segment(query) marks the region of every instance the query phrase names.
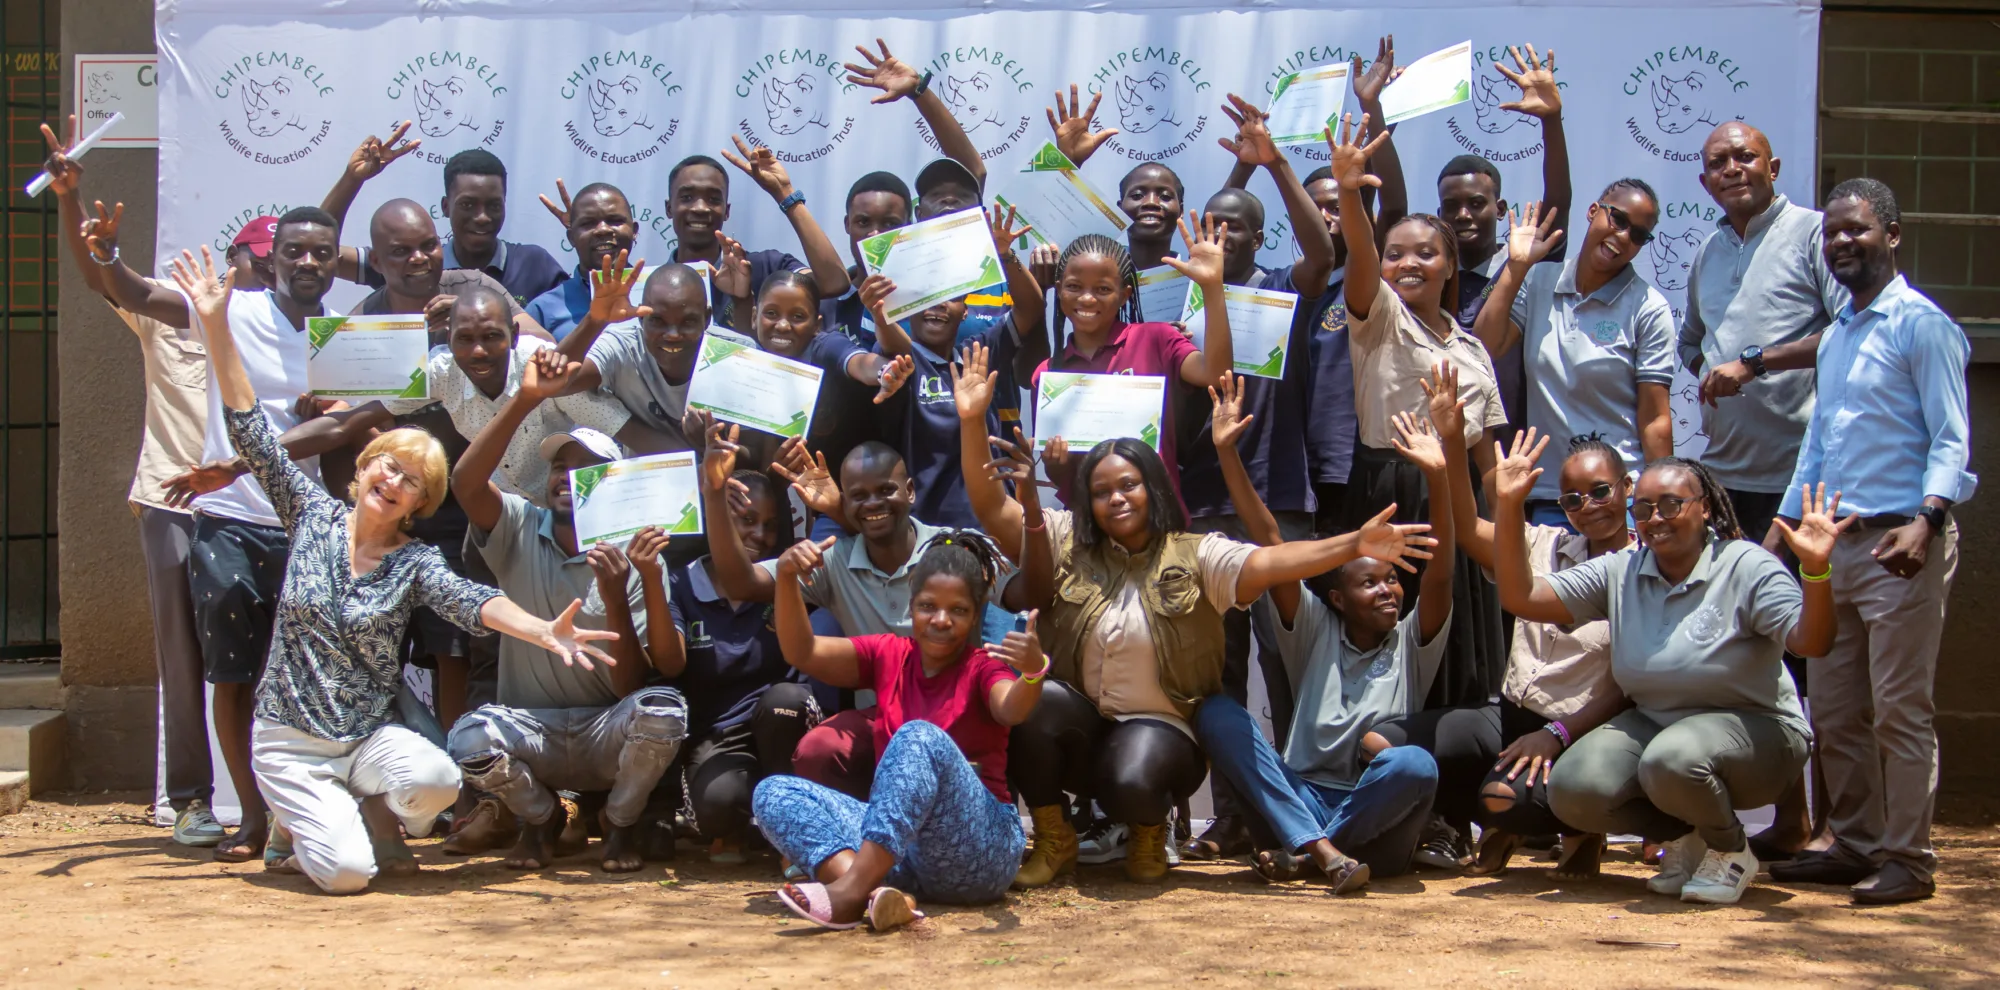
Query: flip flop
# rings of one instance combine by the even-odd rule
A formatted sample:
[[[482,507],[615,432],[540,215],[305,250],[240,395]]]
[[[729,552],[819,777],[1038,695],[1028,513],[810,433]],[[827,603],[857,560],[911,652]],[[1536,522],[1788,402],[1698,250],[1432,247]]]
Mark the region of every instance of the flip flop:
[[[1260,852],[1255,857],[1254,870],[1266,883],[1275,884],[1288,882],[1299,879],[1310,862],[1309,857],[1303,857],[1282,849],[1273,849]]]
[[[241,863],[261,858],[264,842],[264,835],[253,835],[239,826],[233,833],[214,847],[213,857],[217,862],[230,863]],[[237,849],[247,849],[247,852],[236,852]]]
[[[295,874],[300,873],[294,858],[293,838],[290,832],[274,820],[271,825],[262,857],[266,872],[285,874]]]
[[[900,891],[890,887],[877,887],[870,895],[866,916],[870,929],[878,933],[889,931],[925,917],[924,913],[912,907],[910,899]]]
[[[833,930],[851,930],[863,924],[862,920],[850,922],[836,922],[831,919],[831,902],[823,883],[791,883],[788,889],[795,889],[806,899],[803,905],[790,895],[787,887],[781,887],[775,892],[779,901],[794,913],[822,928]]]

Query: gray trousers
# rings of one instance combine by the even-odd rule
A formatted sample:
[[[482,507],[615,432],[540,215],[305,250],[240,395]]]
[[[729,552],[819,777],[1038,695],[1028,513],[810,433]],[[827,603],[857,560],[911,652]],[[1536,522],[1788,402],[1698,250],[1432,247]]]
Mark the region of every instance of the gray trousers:
[[[1550,807],[1565,824],[1585,832],[1638,834],[1649,841],[1666,842],[1697,829],[1709,848],[1738,851],[1746,840],[1736,810],[1771,804],[1795,779],[1807,760],[1808,743],[1802,734],[1770,715],[1742,711],[1694,714],[1664,727],[1635,709],[1628,709],[1576,741],[1554,766],[1549,785]]]
[[[148,586],[160,687],[165,769],[165,791],[175,812],[184,810],[192,800],[212,801],[213,785],[201,645],[196,634],[188,574],[188,553],[195,522],[191,514],[140,504],[138,522]]]
[[[647,798],[674,759],[687,732],[687,704],[678,690],[666,687],[646,687],[607,708],[523,709],[489,704],[463,716],[450,731],[447,749],[471,785],[494,795],[525,822],[538,825],[547,821],[557,808],[555,790],[610,791],[604,814],[615,827],[630,827],[641,818]]]
[[[1939,744],[1935,733],[1933,685],[1947,600],[1958,557],[1958,532],[1955,522],[1929,545],[1926,566],[1910,580],[1895,576],[1876,563],[1871,553],[1883,531],[1851,530],[1840,538],[1831,557],[1838,636],[1827,656],[1811,660],[1812,713],[1830,805],[1829,820],[1837,840],[1836,855],[1880,865],[1889,859],[1901,862],[1921,878],[1930,878],[1937,859],[1929,837],[1939,778]]]

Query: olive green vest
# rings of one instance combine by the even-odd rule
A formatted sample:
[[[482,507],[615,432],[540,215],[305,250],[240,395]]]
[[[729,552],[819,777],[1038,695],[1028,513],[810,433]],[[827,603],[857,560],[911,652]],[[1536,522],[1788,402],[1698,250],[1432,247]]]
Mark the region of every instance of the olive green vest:
[[[1204,601],[1196,553],[1202,534],[1172,533],[1154,541],[1143,553],[1129,556],[1105,543],[1092,550],[1069,546],[1056,568],[1054,600],[1049,611],[1051,633],[1044,639],[1050,649],[1053,676],[1082,691],[1080,667],[1085,642],[1110,603],[1128,581],[1138,582],[1158,663],[1158,674],[1162,689],[1183,719],[1191,718],[1198,702],[1220,690],[1224,658],[1224,630],[1221,612]]]

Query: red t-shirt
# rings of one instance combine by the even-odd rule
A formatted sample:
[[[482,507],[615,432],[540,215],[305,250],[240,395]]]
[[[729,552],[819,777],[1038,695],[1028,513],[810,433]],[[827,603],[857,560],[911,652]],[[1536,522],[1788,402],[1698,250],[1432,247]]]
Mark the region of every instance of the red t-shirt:
[[[1061,349],[1036,368],[1032,387],[1039,393],[1039,381],[1043,370],[1072,373],[1121,374],[1166,377],[1165,406],[1162,411],[1159,452],[1178,498],[1180,482],[1173,397],[1181,386],[1180,369],[1188,356],[1199,351],[1194,343],[1167,322],[1124,323],[1096,352],[1087,356],[1075,348],[1072,336]],[[1072,450],[1073,455],[1080,455],[1086,451]]]
[[[870,721],[878,760],[895,732],[908,721],[923,720],[937,725],[951,737],[988,789],[1002,802],[1012,803],[1005,783],[1008,728],[993,719],[987,702],[993,685],[1017,677],[1013,669],[979,647],[937,675],[926,677],[917,644],[910,637],[888,634],[852,637],[861,687],[871,687],[877,694],[878,714]]]

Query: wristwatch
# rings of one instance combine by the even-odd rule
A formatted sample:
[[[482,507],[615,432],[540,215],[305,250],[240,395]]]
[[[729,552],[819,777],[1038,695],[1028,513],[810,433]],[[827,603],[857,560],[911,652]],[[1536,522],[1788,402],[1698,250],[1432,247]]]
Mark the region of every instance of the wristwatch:
[[[1940,535],[1944,533],[1948,520],[1948,509],[1925,503],[1918,509],[1917,516],[1929,523],[1933,535]]]
[[[780,201],[778,207],[781,211],[788,213],[791,208],[806,203],[806,198],[803,192],[796,189]]]
[[[1763,348],[1757,345],[1749,345],[1741,353],[1738,359],[1749,368],[1755,377],[1765,377],[1768,373],[1768,369],[1764,361]]]
[[[934,75],[932,71],[927,71],[922,74],[917,84],[910,93],[910,98],[913,100],[925,94],[928,90]]]

